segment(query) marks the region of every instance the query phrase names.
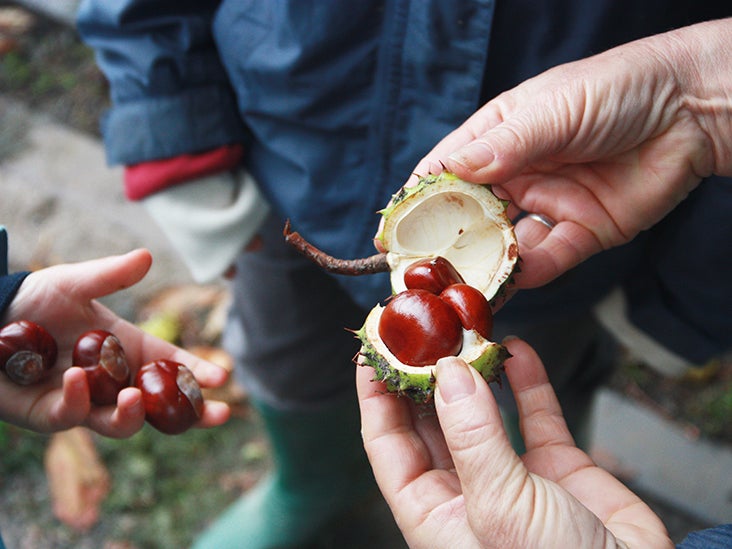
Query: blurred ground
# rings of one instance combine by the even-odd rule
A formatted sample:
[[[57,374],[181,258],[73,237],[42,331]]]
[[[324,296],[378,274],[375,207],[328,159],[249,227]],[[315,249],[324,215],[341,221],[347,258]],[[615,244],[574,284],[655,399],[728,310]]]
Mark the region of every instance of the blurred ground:
[[[142,284],[107,302],[118,313],[135,321],[150,311],[149,304],[171,288],[188,287],[189,277],[157,228],[135,205],[123,201],[118,170],[105,167],[96,121],[106,105],[106,86],[88,50],[80,45],[67,17],[74,2],[29,2],[35,6],[55,8],[52,19],[35,13],[27,22],[15,20],[10,31],[1,9],[15,4],[0,0],[0,222],[9,227],[12,269],[35,268],[64,261],[77,261],[143,246],[151,248],[156,261],[150,274]],[[97,449],[112,478],[112,490],[102,506],[99,522],[86,532],[77,532],[57,520],[52,513],[43,461],[49,439],[0,425],[0,529],[9,548],[161,548],[185,546],[199,527],[263,474],[268,464],[267,447],[256,419],[242,400],[231,423],[214,431],[189,433],[182,437],[165,437],[147,429],[126,442],[95,439]],[[732,466],[732,368],[728,360],[712,366],[694,378],[670,380],[634,360],[626,360],[597,400],[595,458],[642,494],[660,514],[677,542],[690,530],[732,518],[732,481],[728,472]],[[374,508],[366,530],[353,529],[347,520],[315,549],[334,547],[398,547],[386,508]],[[187,339],[186,344],[217,345],[215,336],[204,342]],[[387,524],[382,532],[374,524]]]

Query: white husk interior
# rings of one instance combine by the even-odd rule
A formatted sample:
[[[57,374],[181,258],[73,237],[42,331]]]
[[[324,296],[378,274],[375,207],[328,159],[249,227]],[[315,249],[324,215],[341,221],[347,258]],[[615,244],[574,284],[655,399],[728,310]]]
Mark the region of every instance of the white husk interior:
[[[404,291],[404,271],[412,262],[427,257],[442,256],[452,263],[468,284],[480,289],[490,300],[512,272],[515,261],[507,251],[509,245],[516,242],[512,227],[506,216],[503,203],[486,188],[457,180],[441,183],[424,198],[415,199],[418,195],[407,198],[401,206],[396,208],[385,221],[385,233],[391,237],[388,243],[388,260],[392,269],[391,280],[394,293]]]

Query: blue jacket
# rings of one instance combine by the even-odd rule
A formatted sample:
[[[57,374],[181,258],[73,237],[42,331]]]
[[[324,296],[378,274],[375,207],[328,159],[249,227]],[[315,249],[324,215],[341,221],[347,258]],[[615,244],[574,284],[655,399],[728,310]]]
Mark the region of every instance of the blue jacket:
[[[257,0],[84,0],[77,20],[82,37],[97,50],[99,65],[110,80],[113,105],[102,125],[109,163],[130,164],[233,143],[246,143],[246,163],[274,208],[311,242],[336,256],[350,258],[370,255],[380,209],[403,183],[419,159],[490,97],[556,64],[577,59],[645,35],[732,13],[732,8],[716,0],[524,0],[361,0],[357,1]],[[732,347],[732,293],[729,289],[732,195],[730,181],[720,181],[701,190],[674,213],[676,226],[663,223],[624,247],[599,255],[545,288],[520,293],[501,313],[505,319],[530,313],[538,320],[589,306],[618,284],[629,283],[631,293],[641,296],[632,320],[677,352],[698,363]],[[342,278],[342,283],[361,306],[370,307],[390,292],[385,276]]]

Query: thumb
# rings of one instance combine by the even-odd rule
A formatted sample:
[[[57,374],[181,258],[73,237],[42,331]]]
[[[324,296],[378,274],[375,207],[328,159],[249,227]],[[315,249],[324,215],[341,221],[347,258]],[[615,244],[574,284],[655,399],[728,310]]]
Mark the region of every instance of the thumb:
[[[127,288],[142,280],[149,270],[152,263],[152,257],[149,251],[145,249],[138,249],[125,254],[106,257],[69,265],[66,266],[65,278],[71,283],[72,292],[85,299],[94,299],[108,295]]]
[[[502,183],[518,175],[535,160],[551,153],[548,143],[552,143],[556,147],[556,135],[552,136],[545,135],[541,128],[547,127],[547,121],[524,115],[523,120],[512,118],[494,127],[449,155],[445,163],[447,168],[462,178],[471,181]]]
[[[518,475],[526,474],[523,464],[513,449],[506,434],[500,412],[489,387],[476,370],[460,359],[450,357],[439,360],[436,367],[436,382],[435,405],[440,424],[462,486],[468,509],[484,509],[486,505],[490,506],[497,496],[504,497],[508,480]]]

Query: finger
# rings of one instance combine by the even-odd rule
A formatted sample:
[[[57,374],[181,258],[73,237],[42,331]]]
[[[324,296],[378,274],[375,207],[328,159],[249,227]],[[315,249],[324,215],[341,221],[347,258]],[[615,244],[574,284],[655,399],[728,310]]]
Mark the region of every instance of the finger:
[[[454,475],[443,470],[434,471],[430,451],[422,436],[415,428],[409,400],[386,392],[382,383],[373,381],[373,371],[370,367],[359,366],[355,374],[361,414],[363,442],[377,482],[400,525],[415,525],[429,512],[459,494],[459,483]]]
[[[476,370],[460,359],[449,357],[438,361],[436,371],[437,387],[435,397],[437,413],[463,489],[468,509],[476,509],[491,504],[491,500],[499,494],[506,494],[504,486],[508,485],[510,479],[526,473],[521,461],[512,448],[505,431],[499,409],[488,386]]]
[[[518,242],[520,250],[528,250],[537,246],[546,238],[553,227],[542,222],[535,216],[529,215],[521,219],[515,224],[514,229]]]
[[[64,266],[64,279],[75,294],[84,299],[95,299],[130,287],[142,280],[149,270],[152,264],[152,257],[149,251],[145,249],[138,249],[125,254],[107,257]]]
[[[54,432],[70,428],[82,424],[86,418],[91,407],[88,385],[85,372],[81,368],[71,367],[63,373],[61,388],[52,390],[38,401],[38,405],[33,407],[30,413],[32,417],[29,421],[33,429],[43,432]]]
[[[541,361],[533,349],[525,342],[516,338],[506,338],[504,343],[513,356],[506,363],[506,371],[518,406],[521,428],[527,451],[524,458],[528,469],[539,476],[558,483],[605,523],[612,521],[620,524],[620,528],[647,520],[655,528],[662,527],[653,513],[631,492],[607,472],[595,466],[591,458],[576,446],[563,418],[560,406]]]
[[[447,168],[454,172],[447,164],[451,154],[461,149],[477,139],[491,129],[495,127],[503,121],[503,116],[496,102],[490,102],[470,117],[462,124],[446,136],[419,162],[414,171],[418,175],[426,175],[430,173],[439,173]],[[465,179],[479,183],[491,183],[494,181],[488,180]],[[415,180],[414,175],[409,181]]]
[[[227,403],[220,401],[214,401],[206,400],[201,418],[195,425],[196,428],[210,428],[220,426],[227,422],[231,415],[231,411],[230,407]]]
[[[173,346],[173,352],[171,360],[184,364],[190,369],[199,384],[202,388],[215,388],[223,386],[228,380],[230,375],[230,371],[222,366],[202,359],[194,354]]]
[[[395,428],[396,424],[400,424],[403,429],[412,429],[423,443],[427,452],[425,457],[429,461],[431,469],[453,469],[452,459],[444,440],[434,408],[428,404],[416,406],[406,397],[398,397],[392,393],[388,393],[384,383],[372,380],[374,374],[371,368],[365,366],[357,370],[357,389],[369,396],[371,392],[385,397],[382,404],[389,407],[384,416],[386,420],[394,420],[394,424],[378,426],[381,432],[389,428]]]
[[[86,421],[87,427],[100,434],[112,438],[127,438],[138,432],[144,426],[145,414],[141,391],[133,387],[124,388],[118,395],[116,406],[93,407]]]
[[[115,333],[122,342],[131,369],[135,372],[144,364],[160,359],[166,359],[183,364],[190,369],[201,387],[208,388],[220,387],[228,380],[229,372],[226,368],[208,361],[173,344],[148,333],[131,323],[120,319],[100,304],[96,304],[95,308],[98,312],[98,317],[109,319],[101,325]]]
[[[384,384],[372,381],[374,372],[369,366],[359,366],[356,370],[356,379],[361,417],[363,442],[380,486],[388,493],[396,493],[430,468],[427,449],[414,429],[407,401],[385,391]]]
[[[541,361],[534,349],[525,342],[517,338],[506,338],[503,342],[512,356],[506,363],[506,372],[517,404],[522,434],[527,451],[542,447],[563,445],[574,446],[574,442],[565,422],[560,405]]]
[[[91,406],[90,401],[90,392],[86,374],[82,368],[78,367],[71,367],[64,372],[62,380],[62,399],[58,408],[55,413],[59,417],[65,417],[68,427],[78,425],[82,423],[89,412]]]
[[[560,97],[553,97],[555,108],[547,108],[546,102],[537,107],[523,107],[520,111],[505,118],[500,123],[487,125],[486,130],[460,148],[453,150],[445,162],[446,167],[462,178],[477,182],[492,183],[502,183],[516,176],[535,161],[542,158],[546,158],[565,147],[572,134],[567,122],[572,120],[566,104]],[[478,117],[486,115],[480,112],[500,111],[501,107],[498,101],[511,102],[510,93],[491,103],[476,113]]]
[[[416,406],[410,405],[409,407],[412,413],[412,420],[415,430],[424,443],[429,452],[432,466],[432,469],[438,469],[454,471],[454,464],[448,447],[446,443],[436,414],[433,406],[428,404]]]
[[[577,224],[567,221],[559,222],[538,244],[533,247],[521,248],[519,252],[522,262],[522,268],[515,278],[515,288],[534,288],[544,285],[560,276],[586,259],[603,249],[600,243],[591,232]]]

